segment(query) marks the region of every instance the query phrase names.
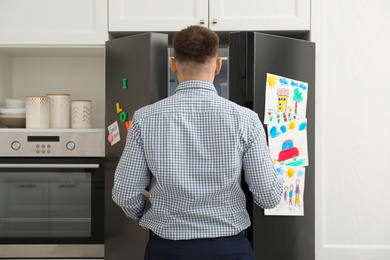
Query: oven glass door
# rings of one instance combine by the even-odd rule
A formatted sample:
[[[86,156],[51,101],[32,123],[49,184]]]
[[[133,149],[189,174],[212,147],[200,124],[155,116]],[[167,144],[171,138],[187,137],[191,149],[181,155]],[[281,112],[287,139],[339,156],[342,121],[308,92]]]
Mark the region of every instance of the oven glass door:
[[[103,243],[104,187],[102,165],[96,162],[80,163],[80,161],[49,161],[45,158],[44,162],[19,163],[0,163],[0,243],[11,244],[27,243],[32,244],[75,243]]]

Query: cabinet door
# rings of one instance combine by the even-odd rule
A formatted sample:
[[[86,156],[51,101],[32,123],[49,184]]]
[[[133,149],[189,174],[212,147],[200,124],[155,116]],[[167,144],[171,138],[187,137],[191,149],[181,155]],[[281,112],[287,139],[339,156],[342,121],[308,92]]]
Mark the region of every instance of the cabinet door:
[[[148,31],[159,32],[178,31],[190,25],[199,25],[208,26],[208,0],[172,0],[166,1],[146,0],[142,1],[132,0],[109,0],[109,32],[124,32],[128,31],[137,32],[144,32]]]
[[[11,0],[7,1],[0,1],[0,45],[9,45],[13,44],[20,45],[24,45],[33,44],[38,45],[55,44],[62,45],[75,44],[79,45],[90,44],[94,45],[99,44],[103,45],[108,38],[107,23],[107,1],[105,0],[36,0]]]
[[[238,0],[210,0],[210,11],[209,28],[215,31],[232,31],[237,30],[260,31],[274,31],[297,30],[310,30],[310,0]]]

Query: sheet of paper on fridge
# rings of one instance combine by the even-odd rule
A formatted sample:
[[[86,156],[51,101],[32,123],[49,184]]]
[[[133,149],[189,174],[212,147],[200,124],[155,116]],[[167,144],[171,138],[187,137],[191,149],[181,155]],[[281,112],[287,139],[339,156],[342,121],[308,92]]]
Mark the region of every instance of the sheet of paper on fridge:
[[[308,84],[297,80],[291,79],[285,77],[267,73],[266,87],[265,110],[264,123],[267,124],[285,123],[294,120],[298,120],[306,118],[307,95],[308,91]]]
[[[110,141],[111,145],[112,146],[116,144],[116,143],[120,141],[120,135],[118,123],[116,120],[115,122],[108,126],[108,134],[112,136]]]
[[[293,216],[304,216],[304,201],[305,167],[295,167],[281,166],[276,168],[278,176],[283,182],[283,194],[280,202],[275,208],[271,209],[265,209],[264,212],[265,215]]]
[[[270,151],[271,157],[276,167],[283,166],[289,166],[293,167],[306,166],[308,165],[308,161],[307,130],[307,120],[306,119],[302,120],[296,120],[290,121],[286,123],[276,124],[270,124],[267,126],[268,136],[268,143]]]

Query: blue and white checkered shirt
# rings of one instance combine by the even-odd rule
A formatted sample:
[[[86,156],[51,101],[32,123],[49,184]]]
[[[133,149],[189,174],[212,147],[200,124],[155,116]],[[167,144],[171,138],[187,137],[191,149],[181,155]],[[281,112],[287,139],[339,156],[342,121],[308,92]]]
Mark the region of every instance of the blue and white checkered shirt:
[[[234,235],[251,225],[246,208],[245,197],[240,185],[242,168],[245,172],[245,180],[253,194],[255,203],[264,208],[274,208],[279,202],[282,195],[282,183],[277,176],[269,152],[263,127],[256,113],[219,96],[212,83],[205,81],[186,81],[179,85],[174,95],[148,106],[142,108],[135,112],[128,134],[124,150],[116,170],[114,185],[112,192],[113,199],[124,211],[129,218],[140,219],[140,225],[167,239],[180,240],[203,238],[212,238]],[[146,197],[142,193],[150,181],[149,198],[152,206],[146,211],[148,204]]]

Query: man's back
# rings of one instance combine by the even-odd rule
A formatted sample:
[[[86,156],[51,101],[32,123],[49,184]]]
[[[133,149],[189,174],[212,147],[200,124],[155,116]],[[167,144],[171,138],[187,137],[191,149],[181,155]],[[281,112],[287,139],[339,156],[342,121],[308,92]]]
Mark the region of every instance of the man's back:
[[[218,55],[219,37],[214,31],[201,26],[190,26],[175,34],[172,40],[174,51],[174,58],[170,58],[170,68],[180,84],[173,96],[139,110],[135,114],[129,129],[124,150],[115,173],[114,186],[112,191],[113,199],[123,210],[129,218],[140,219],[140,225],[153,231],[145,250],[145,259],[202,259],[206,260],[234,258],[254,260],[254,254],[246,235],[245,229],[250,225],[244,194],[240,186],[242,169],[245,173],[245,180],[253,196],[253,201],[263,208],[273,208],[279,203],[282,193],[282,184],[276,175],[275,169],[269,153],[264,130],[257,114],[218,96],[212,83],[222,67],[222,62]],[[145,190],[150,183],[150,191]]]
[[[174,95],[157,103],[143,108],[136,112],[132,124],[137,124],[147,164],[152,175],[149,197],[152,206],[140,221],[140,225],[150,229],[159,236],[174,240],[228,236],[236,234],[250,225],[250,220],[245,205],[245,196],[240,186],[243,155],[248,147],[254,132],[253,128],[258,115],[248,109],[239,106],[219,96],[211,83],[203,81],[188,81],[179,85]]]

